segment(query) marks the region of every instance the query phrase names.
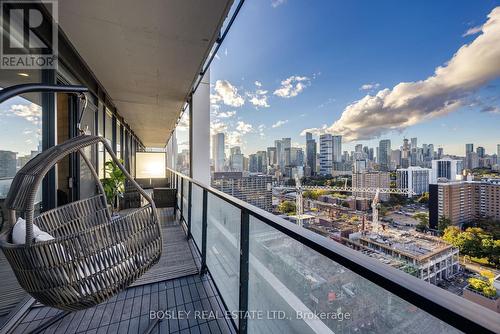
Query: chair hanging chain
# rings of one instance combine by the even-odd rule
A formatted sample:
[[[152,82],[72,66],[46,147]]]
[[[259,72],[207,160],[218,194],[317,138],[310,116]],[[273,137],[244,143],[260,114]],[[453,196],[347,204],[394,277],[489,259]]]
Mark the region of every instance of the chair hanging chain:
[[[85,134],[88,129],[88,125],[84,131],[81,127],[81,123],[87,107],[88,103],[88,98],[86,94],[84,93],[80,93],[79,95],[80,101],[80,105],[84,105],[83,106],[80,113],[77,125],[77,129],[79,130],[80,134],[81,135]],[[82,102],[83,99],[83,104]]]

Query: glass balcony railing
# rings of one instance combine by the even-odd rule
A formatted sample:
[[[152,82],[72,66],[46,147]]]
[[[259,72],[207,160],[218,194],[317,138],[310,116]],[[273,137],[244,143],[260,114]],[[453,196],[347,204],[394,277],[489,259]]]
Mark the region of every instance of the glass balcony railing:
[[[323,237],[180,174],[169,169],[170,182],[178,188],[181,220],[200,252],[202,271],[209,271],[223,300],[228,313],[240,333],[455,333],[459,332],[490,333],[499,332],[498,315],[471,302]]]

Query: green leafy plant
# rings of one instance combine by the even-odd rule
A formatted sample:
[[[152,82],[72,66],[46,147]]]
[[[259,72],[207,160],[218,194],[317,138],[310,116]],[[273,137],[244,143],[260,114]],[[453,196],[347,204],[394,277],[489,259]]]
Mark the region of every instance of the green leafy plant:
[[[493,284],[494,278],[494,274],[490,271],[484,270],[480,272],[481,278],[468,278],[469,287],[472,289],[482,293],[488,297],[496,297],[497,293],[496,294],[496,289]]]
[[[125,185],[126,176],[124,174],[120,169],[117,164],[113,161],[107,161],[104,166],[105,174],[105,178],[101,180],[106,196],[108,203],[112,205],[113,210],[117,210],[118,206],[118,198],[123,196]],[[122,163],[122,161],[119,162]]]

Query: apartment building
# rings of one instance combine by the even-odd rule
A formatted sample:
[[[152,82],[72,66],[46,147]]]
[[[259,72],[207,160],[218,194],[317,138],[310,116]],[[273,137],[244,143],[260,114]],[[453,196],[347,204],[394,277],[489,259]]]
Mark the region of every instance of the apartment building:
[[[390,176],[389,172],[371,171],[365,171],[363,172],[357,172],[352,174],[352,188],[390,188]],[[360,192],[353,192],[353,196],[360,198],[367,198],[372,199],[376,195],[372,192],[370,193]],[[389,201],[389,194],[380,194],[378,198],[382,201]]]
[[[409,192],[408,197],[412,197],[415,195],[420,195],[424,193],[429,191],[429,184],[432,177],[432,169],[423,168],[421,167],[412,166],[405,169],[397,169],[396,174],[396,184],[399,189],[407,189],[412,190],[413,194]]]
[[[431,228],[436,228],[439,218],[443,216],[451,220],[452,224],[459,225],[470,222],[479,218],[490,218],[500,221],[500,182],[496,180],[486,180],[482,181],[463,181],[432,184],[429,187],[429,223]]]

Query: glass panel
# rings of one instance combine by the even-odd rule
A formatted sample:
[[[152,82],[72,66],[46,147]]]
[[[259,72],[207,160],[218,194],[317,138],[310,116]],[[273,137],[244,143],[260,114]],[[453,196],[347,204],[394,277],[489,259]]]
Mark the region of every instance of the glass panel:
[[[91,173],[84,160],[80,158],[80,197],[81,199],[90,197],[96,194],[96,186],[95,181]],[[88,104],[87,109],[83,115],[81,127],[85,130],[87,134],[95,135],[95,119],[96,107],[92,101],[89,101]],[[84,147],[83,151],[87,158],[91,161],[95,169],[95,145]]]
[[[0,104],[0,231],[6,220],[5,212],[3,210],[4,200],[7,195],[14,177],[18,170],[22,167],[42,150],[42,118],[41,95],[38,93],[32,93],[14,97]],[[40,71],[36,70],[17,71],[9,70],[0,70],[0,89],[18,84],[37,82],[41,82]],[[39,210],[41,199],[41,186],[36,197],[36,209]]]
[[[208,194],[207,220],[207,265],[212,276],[229,310],[234,311],[238,310],[239,304],[239,269],[240,229],[241,211],[232,205],[225,202],[212,194]]]
[[[116,121],[116,153],[118,158],[121,159],[122,159],[122,144],[121,146],[122,137],[121,139],[122,129],[121,124],[119,120],[117,118]]]
[[[105,129],[105,137],[113,149],[113,119],[111,111],[107,108],[106,107],[105,118],[105,125],[104,123]],[[105,158],[104,162],[111,161],[111,157],[109,153],[105,152]]]
[[[290,333],[457,333],[455,329],[373,283],[267,225],[254,217],[250,218],[249,310],[261,310],[282,311],[265,315],[263,319],[249,320],[249,333],[269,332],[270,327],[273,332]],[[285,316],[287,320],[279,320],[280,316]]]
[[[189,190],[189,182],[186,180],[184,180],[183,185],[183,213],[184,219],[186,222],[187,225],[188,218]]]
[[[97,127],[98,135],[102,137],[104,136],[104,108],[105,108],[101,101],[99,101],[98,104]],[[99,176],[100,178],[104,178],[104,158],[105,160],[104,151],[104,147],[102,143],[98,143],[98,170]]]
[[[203,196],[203,192],[201,188],[193,184],[192,189],[192,205],[191,228],[191,233],[196,244],[201,251],[202,231],[202,224]]]

